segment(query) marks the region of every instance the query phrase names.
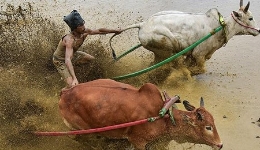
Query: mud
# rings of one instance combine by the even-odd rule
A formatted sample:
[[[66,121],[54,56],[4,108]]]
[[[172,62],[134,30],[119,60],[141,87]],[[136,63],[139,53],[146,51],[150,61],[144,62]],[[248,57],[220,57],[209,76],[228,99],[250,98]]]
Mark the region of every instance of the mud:
[[[161,10],[178,10],[192,12],[206,12],[209,8],[216,7],[226,16],[233,10],[238,10],[239,2],[223,1],[196,1],[189,0],[181,3],[176,1],[133,1],[129,2],[125,1],[119,2],[112,0],[108,2],[98,1],[67,1],[63,0],[34,2],[26,3],[14,0],[5,0],[1,2],[0,19],[0,115],[0,149],[17,149],[22,150],[47,149],[82,150],[87,148],[85,143],[76,141],[74,136],[58,137],[38,137],[32,134],[32,131],[64,131],[68,129],[63,123],[59,115],[57,104],[60,90],[65,85],[51,62],[52,55],[61,37],[69,31],[61,18],[73,9],[78,9],[86,19],[87,25],[91,28],[107,27],[112,28],[120,28],[145,19],[150,15]],[[215,116],[215,122],[224,145],[223,150],[257,150],[260,146],[260,126],[259,119],[260,115],[259,86],[260,79],[258,66],[259,62],[259,37],[243,36],[238,36],[231,39],[226,46],[217,51],[210,60],[206,62],[207,73],[192,77],[186,68],[176,70],[163,80],[158,79],[164,75],[162,70],[167,71],[167,67],[154,70],[162,73],[157,79],[153,72],[122,81],[139,87],[146,82],[155,82],[161,90],[165,90],[172,96],[178,94],[182,99],[186,99],[198,107],[200,97],[204,98],[206,108]],[[139,70],[149,66],[153,58],[151,53],[141,48],[123,58],[119,62],[113,63],[110,49],[107,41],[111,35],[89,37],[81,49],[96,57],[95,61],[83,65],[75,66],[76,73],[81,83],[100,78],[110,78]],[[136,30],[125,32],[121,38],[113,40],[113,45],[119,54],[137,43]],[[211,148],[205,145],[179,144],[172,141],[168,149],[201,149],[206,150]],[[259,1],[253,0],[250,7],[258,24],[260,24]],[[167,145],[158,145],[156,149],[163,149]],[[113,145],[109,145],[110,149],[114,149]],[[179,109],[185,109],[180,104]],[[201,7],[194,7],[194,3]],[[102,143],[94,141],[97,145]]]

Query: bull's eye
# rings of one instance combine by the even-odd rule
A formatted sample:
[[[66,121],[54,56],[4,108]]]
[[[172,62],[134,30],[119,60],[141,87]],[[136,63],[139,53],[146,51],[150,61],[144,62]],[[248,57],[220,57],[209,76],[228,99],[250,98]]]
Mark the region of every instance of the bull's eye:
[[[212,130],[212,128],[213,127],[209,126],[204,127],[208,130]]]
[[[252,19],[254,18],[249,18],[250,21],[254,20]]]

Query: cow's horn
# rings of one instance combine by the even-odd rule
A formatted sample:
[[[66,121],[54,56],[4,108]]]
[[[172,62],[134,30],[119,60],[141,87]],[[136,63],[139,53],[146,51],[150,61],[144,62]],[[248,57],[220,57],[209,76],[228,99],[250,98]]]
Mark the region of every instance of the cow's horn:
[[[240,9],[243,5],[243,0],[240,0]]]
[[[200,107],[204,107],[204,101],[202,96],[200,102]]]
[[[248,10],[250,5],[250,3],[249,1],[244,10],[245,14]]]

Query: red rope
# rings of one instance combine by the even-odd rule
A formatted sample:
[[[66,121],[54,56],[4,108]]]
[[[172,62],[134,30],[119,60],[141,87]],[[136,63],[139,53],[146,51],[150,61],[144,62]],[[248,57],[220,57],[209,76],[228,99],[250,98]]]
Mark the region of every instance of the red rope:
[[[231,14],[232,18],[240,25],[246,28],[249,28],[255,30],[259,32],[259,30],[255,28],[245,25],[244,25],[236,20],[232,12]]]
[[[109,126],[98,128],[91,129],[85,130],[78,130],[62,132],[34,132],[35,135],[42,136],[58,136],[71,135],[86,134],[93,133],[102,132],[110,130],[118,129],[141,124],[148,122],[157,121],[155,120],[162,118],[158,116],[157,117],[153,117],[141,120],[121,124]],[[164,118],[168,118],[169,116],[170,115],[165,115]]]

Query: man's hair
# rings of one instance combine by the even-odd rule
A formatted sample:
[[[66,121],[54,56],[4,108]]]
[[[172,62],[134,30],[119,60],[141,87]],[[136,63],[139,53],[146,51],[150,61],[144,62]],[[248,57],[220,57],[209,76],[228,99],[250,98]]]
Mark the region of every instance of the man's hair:
[[[69,15],[63,17],[65,18],[63,19],[70,28],[71,30],[72,31],[78,27],[79,26],[84,24],[85,22],[82,18],[80,14],[79,14],[77,10],[73,10]]]

